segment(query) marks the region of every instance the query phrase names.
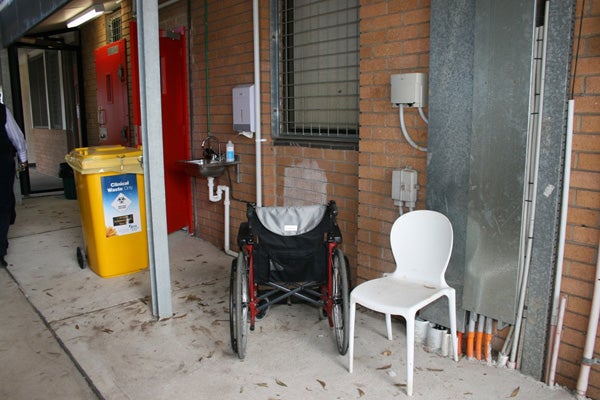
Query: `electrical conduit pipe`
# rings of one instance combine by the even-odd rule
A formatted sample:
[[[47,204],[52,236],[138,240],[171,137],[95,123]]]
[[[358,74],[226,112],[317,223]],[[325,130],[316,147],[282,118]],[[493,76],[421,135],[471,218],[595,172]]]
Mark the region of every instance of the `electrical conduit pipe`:
[[[399,104],[399,115],[401,130],[407,142],[414,148],[418,150],[423,152],[427,152],[427,147],[424,147],[419,145],[415,142],[412,139],[408,133],[406,129],[406,127],[404,119],[404,110],[405,104]]]
[[[259,20],[259,9],[258,0],[253,0],[253,33],[254,55],[254,81],[255,127],[256,131],[255,140],[255,156],[256,160],[255,164],[256,172],[256,206],[261,208],[262,204],[262,144],[263,141],[261,131],[261,101],[260,97],[261,93],[260,68],[260,61]]]
[[[563,269],[564,255],[568,208],[570,182],[572,150],[574,111],[574,100],[570,99],[568,102],[567,128],[565,146],[564,161],[563,182],[561,204],[561,210],[559,230],[559,235],[553,297],[551,320],[551,328],[549,344],[549,349],[557,349],[553,342],[557,325],[557,318],[559,311],[559,302],[561,287]],[[547,365],[547,384],[551,385],[549,379],[553,376],[549,371],[551,367]],[[549,361],[553,358],[552,354]]]
[[[550,366],[550,370],[548,376],[548,385],[552,387],[554,386],[556,369],[558,358],[558,351],[562,334],[562,329],[567,298],[568,297],[563,295],[560,300],[558,317],[557,324],[554,330],[554,336],[551,340],[553,345],[551,353]]]
[[[484,358],[487,364],[491,366],[492,360],[491,348],[492,334],[492,318],[486,317],[485,323],[484,344],[483,343],[484,349]]]
[[[238,257],[238,253],[230,250],[229,236],[230,214],[230,204],[229,187],[224,185],[217,186],[217,191],[218,192],[214,193],[214,177],[208,177],[209,199],[212,202],[219,202],[223,197],[223,193],[225,193],[224,204],[224,249],[225,253],[234,257]]]
[[[578,399],[585,399],[589,381],[589,377],[591,365],[595,363],[593,359],[598,323],[598,319],[600,315],[600,242],[598,242],[597,258],[595,282],[592,300],[592,305],[589,318],[587,331],[580,372],[577,383],[577,392],[576,394]]]
[[[536,128],[536,135],[533,168],[533,186],[531,194],[531,206],[527,236],[527,246],[518,303],[517,314],[515,320],[512,347],[509,360],[507,364],[508,368],[515,369],[516,365],[517,353],[523,320],[523,318],[532,252],[536,207],[538,179],[540,152],[542,123],[545,87],[544,83],[545,77],[547,54],[549,7],[546,6],[544,18],[542,51],[540,81],[538,117]]]

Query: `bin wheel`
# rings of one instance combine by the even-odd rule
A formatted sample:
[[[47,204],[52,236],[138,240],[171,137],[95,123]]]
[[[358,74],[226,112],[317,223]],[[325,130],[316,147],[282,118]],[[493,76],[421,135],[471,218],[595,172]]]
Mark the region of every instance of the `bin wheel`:
[[[338,350],[341,355],[345,355],[348,349],[349,341],[348,322],[349,316],[349,276],[348,274],[346,260],[341,250],[336,248],[332,256],[333,271],[333,287],[332,294],[333,300],[332,311],[332,316],[333,324]]]
[[[85,253],[85,252],[81,247],[77,247],[76,254],[77,259],[79,266],[81,269],[85,269],[87,266],[87,259]]]

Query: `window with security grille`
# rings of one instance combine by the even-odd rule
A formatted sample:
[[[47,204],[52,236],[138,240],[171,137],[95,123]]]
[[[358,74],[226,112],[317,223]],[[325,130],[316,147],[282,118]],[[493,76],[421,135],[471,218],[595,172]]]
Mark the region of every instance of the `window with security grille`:
[[[122,19],[120,14],[120,10],[110,15],[112,16],[107,17],[106,23],[107,35],[107,43],[112,43],[122,39]]]
[[[60,55],[60,51],[54,50],[45,50],[40,52],[35,53],[28,58],[29,81],[32,117],[33,126],[37,128],[56,129],[64,129],[64,108],[62,86],[62,65]]]
[[[43,53],[30,58],[29,57],[28,64],[32,117],[33,127],[48,127],[47,91],[46,82],[44,59]]]
[[[272,44],[271,59],[273,90],[272,94],[273,122],[272,130],[276,143],[300,143],[305,145],[355,146],[358,141],[359,61],[359,0],[271,0],[271,16]]]

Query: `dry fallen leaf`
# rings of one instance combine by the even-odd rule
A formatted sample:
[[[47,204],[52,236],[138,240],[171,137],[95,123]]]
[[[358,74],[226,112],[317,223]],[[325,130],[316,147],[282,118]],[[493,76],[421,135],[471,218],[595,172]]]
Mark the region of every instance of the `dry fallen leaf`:
[[[518,394],[520,390],[520,387],[516,387],[518,388],[514,389],[510,396],[512,398],[516,397]]]
[[[427,368],[427,371],[436,372],[441,372],[445,371],[443,369],[435,368]]]
[[[359,397],[363,397],[365,394],[365,393],[362,389],[358,388]]]
[[[326,382],[322,381],[318,379],[316,380],[319,382],[323,389],[327,388],[326,387]]]
[[[382,355],[389,356],[393,353],[389,350],[386,350],[382,352]]]
[[[391,367],[391,365],[387,365],[382,367],[377,368],[377,370],[381,370],[390,369]]]
[[[276,383],[280,386],[287,387],[287,385],[283,382],[277,379],[276,378]]]
[[[400,387],[406,387],[406,384],[402,383],[398,383],[393,386]]]
[[[104,330],[103,328],[103,332],[111,334],[112,332],[113,334],[113,330],[109,329],[110,328],[105,328]]]
[[[257,383],[256,385],[260,387],[268,387],[268,384],[266,383]]]

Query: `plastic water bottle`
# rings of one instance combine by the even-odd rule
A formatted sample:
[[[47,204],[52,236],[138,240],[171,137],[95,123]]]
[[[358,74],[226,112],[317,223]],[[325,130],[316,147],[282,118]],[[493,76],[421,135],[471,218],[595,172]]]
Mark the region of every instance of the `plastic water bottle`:
[[[232,162],[235,160],[234,151],[234,145],[231,140],[227,142],[226,147],[226,162]]]

